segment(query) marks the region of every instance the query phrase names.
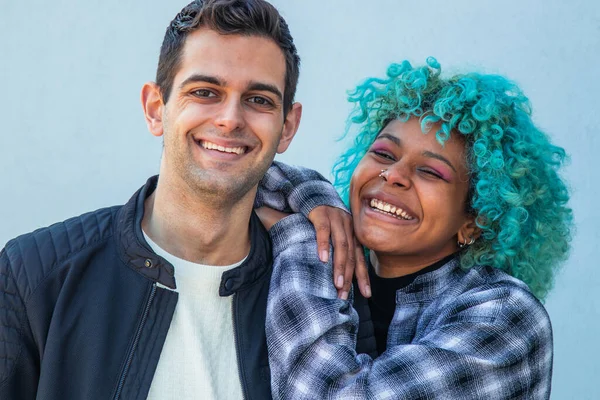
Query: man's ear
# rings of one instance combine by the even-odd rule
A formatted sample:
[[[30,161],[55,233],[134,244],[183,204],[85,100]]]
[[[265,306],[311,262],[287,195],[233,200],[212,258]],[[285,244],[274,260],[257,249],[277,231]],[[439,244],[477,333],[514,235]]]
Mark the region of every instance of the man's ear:
[[[163,135],[163,124],[162,122],[164,106],[161,91],[157,84],[153,82],[147,82],[143,87],[141,93],[141,101],[147,125],[151,134],[158,137]]]
[[[302,104],[297,102],[292,105],[292,109],[288,112],[284,122],[282,133],[279,144],[276,152],[280,154],[286,151],[295,135],[298,129],[300,122],[302,114]]]
[[[476,221],[476,216],[468,216],[465,222],[460,228],[458,232],[458,242],[466,244],[472,244],[480,237],[481,233],[481,229],[477,226]]]

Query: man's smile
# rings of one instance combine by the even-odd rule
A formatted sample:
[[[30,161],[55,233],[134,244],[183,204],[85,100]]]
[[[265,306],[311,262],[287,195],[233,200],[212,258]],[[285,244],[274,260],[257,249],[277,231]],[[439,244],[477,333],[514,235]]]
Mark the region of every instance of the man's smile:
[[[209,150],[213,150],[225,153],[233,153],[239,155],[243,154],[247,151],[247,147],[245,146],[228,147],[204,140],[199,140],[198,143],[205,149]]]

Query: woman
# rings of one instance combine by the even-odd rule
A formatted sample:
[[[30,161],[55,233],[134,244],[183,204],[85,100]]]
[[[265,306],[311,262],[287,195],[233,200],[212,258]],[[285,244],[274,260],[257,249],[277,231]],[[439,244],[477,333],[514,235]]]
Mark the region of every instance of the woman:
[[[267,331],[274,398],[405,399],[504,399],[549,397],[552,365],[552,334],[549,318],[541,303],[551,288],[554,274],[568,252],[572,212],[567,206],[568,192],[558,173],[565,158],[564,150],[551,144],[546,135],[532,124],[528,100],[515,84],[499,76],[471,74],[442,78],[437,60],[429,58],[425,67],[413,68],[407,61],[389,66],[386,79],[368,79],[349,97],[358,107],[351,120],[357,128],[354,146],[344,153],[334,168],[336,183],[351,206],[356,237],[369,251],[372,296],[362,318],[372,318],[378,358],[355,352],[358,317],[349,302],[337,298],[329,269],[322,267],[314,251],[314,235],[304,216],[292,215],[280,221],[270,229],[276,256],[269,297]]]

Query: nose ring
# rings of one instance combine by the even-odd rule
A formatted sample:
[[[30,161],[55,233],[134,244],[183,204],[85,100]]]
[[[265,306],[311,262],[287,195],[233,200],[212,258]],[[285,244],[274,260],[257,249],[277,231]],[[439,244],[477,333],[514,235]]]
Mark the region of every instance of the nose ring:
[[[387,181],[387,179],[385,175],[385,174],[387,171],[387,169],[382,169],[379,175],[377,176],[383,179],[385,181]]]

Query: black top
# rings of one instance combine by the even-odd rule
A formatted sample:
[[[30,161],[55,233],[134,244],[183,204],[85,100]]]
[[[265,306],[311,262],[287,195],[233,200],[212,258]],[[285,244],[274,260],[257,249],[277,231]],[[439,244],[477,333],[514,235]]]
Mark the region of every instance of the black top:
[[[378,354],[382,354],[385,350],[387,345],[387,336],[388,330],[396,309],[396,292],[412,283],[417,277],[440,268],[457,255],[454,253],[431,265],[411,274],[394,278],[383,278],[378,276],[375,272],[373,266],[369,263],[369,275],[372,292],[372,296],[368,301],[374,328],[376,342]]]

